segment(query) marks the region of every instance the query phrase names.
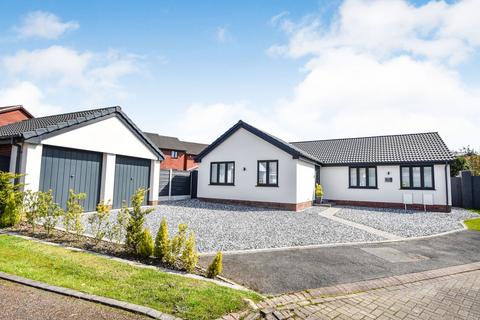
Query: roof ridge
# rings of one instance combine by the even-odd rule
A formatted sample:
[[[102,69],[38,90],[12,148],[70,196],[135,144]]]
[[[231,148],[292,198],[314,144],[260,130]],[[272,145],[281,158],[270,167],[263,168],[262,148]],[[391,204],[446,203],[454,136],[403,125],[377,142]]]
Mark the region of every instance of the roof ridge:
[[[54,114],[41,117],[38,117],[31,119],[22,120],[21,122],[25,121],[34,120],[32,119],[39,120],[46,119],[46,118],[62,116],[69,115],[77,113],[85,113],[103,110],[114,109],[116,110],[114,111],[121,111],[121,107],[119,106],[110,106],[112,107],[107,107],[91,109],[75,111],[64,113]]]
[[[338,138],[324,139],[310,140],[298,141],[288,142],[292,144],[299,143],[315,142],[326,141],[347,140],[359,139],[376,138],[390,137],[407,136],[418,135],[433,134],[437,134],[438,136],[438,131],[431,131],[429,132],[410,133],[402,134],[382,135],[375,136],[371,136],[351,137]]]

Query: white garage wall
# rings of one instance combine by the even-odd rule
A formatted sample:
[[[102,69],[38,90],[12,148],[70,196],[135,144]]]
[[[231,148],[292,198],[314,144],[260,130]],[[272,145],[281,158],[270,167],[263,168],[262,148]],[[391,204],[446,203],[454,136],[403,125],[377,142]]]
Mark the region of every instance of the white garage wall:
[[[432,194],[434,199],[434,204],[441,205],[446,205],[445,165],[434,165],[435,190],[400,190],[400,166],[377,166],[378,189],[349,189],[349,177],[348,173],[349,167],[345,166],[331,167],[322,167],[320,171],[320,181],[324,190],[324,198],[334,200],[363,201],[380,202],[403,203],[403,194],[412,194],[414,203],[419,204],[423,204],[423,194]],[[447,174],[448,184],[450,186],[450,171],[448,166]],[[385,177],[392,177],[393,183],[385,182]],[[449,205],[451,205],[451,200],[450,189],[448,189],[449,193]]]
[[[48,138],[42,141],[42,144],[99,152],[149,159],[154,160],[158,160],[156,155],[127,127],[116,117],[112,117],[89,125]]]
[[[291,155],[276,147],[246,130],[241,128],[202,159],[198,171],[198,197],[203,198],[272,202],[283,203],[297,203],[297,184],[296,180],[297,160],[293,159]],[[228,186],[210,185],[210,163],[219,161],[235,161],[235,186]],[[279,160],[278,187],[257,187],[257,160]]]

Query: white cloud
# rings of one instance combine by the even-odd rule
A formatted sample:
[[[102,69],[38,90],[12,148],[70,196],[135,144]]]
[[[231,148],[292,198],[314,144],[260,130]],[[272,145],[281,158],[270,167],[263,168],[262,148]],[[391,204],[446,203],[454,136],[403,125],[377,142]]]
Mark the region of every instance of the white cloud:
[[[79,29],[79,24],[74,21],[62,22],[59,17],[51,13],[42,11],[35,11],[29,13],[22,18],[22,23],[16,30],[20,38],[34,38],[57,39],[63,34],[68,31]]]
[[[3,75],[2,82],[7,84],[14,83],[23,83],[23,87],[14,92],[30,92],[23,96],[23,101],[18,101],[22,94],[4,94],[3,104],[22,104],[29,109],[31,104],[38,107],[40,115],[51,109],[44,101],[56,101],[67,100],[69,105],[86,105],[117,104],[128,95],[122,82],[125,77],[140,72],[139,62],[141,58],[135,55],[123,54],[113,50],[105,52],[93,52],[87,51],[81,52],[71,48],[60,46],[51,46],[47,48],[28,51],[22,50],[12,55],[0,57],[0,69]],[[9,102],[7,97],[12,97],[13,101]],[[34,100],[29,101],[30,97]]]
[[[230,32],[226,26],[220,26],[216,28],[215,33],[215,37],[218,42],[223,43],[227,42],[227,41],[231,40]]]
[[[479,148],[480,124],[480,89],[463,82],[457,63],[469,64],[470,55],[478,53],[480,20],[475,18],[474,12],[480,12],[480,1],[465,0],[450,4],[433,1],[418,8],[401,0],[381,1],[358,0],[347,0],[340,6],[334,19],[328,25],[321,17],[309,15],[299,22],[288,21],[284,16],[276,19],[276,25],[287,34],[287,43],[274,45],[269,51],[288,58],[309,57],[302,71],[306,76],[293,88],[292,97],[275,103],[267,116],[257,111],[254,106],[236,104],[198,107],[188,109],[188,117],[195,123],[207,124],[208,130],[206,135],[216,137],[241,118],[286,140],[319,139],[433,131],[439,131],[451,148],[469,145]],[[191,125],[189,134],[193,138],[197,132],[203,131],[205,126]]]
[[[52,105],[46,102],[44,95],[40,89],[37,86],[30,82],[24,81],[3,89],[0,89],[0,106],[17,105],[23,105],[35,116],[49,114],[53,114],[61,111],[60,107]]]

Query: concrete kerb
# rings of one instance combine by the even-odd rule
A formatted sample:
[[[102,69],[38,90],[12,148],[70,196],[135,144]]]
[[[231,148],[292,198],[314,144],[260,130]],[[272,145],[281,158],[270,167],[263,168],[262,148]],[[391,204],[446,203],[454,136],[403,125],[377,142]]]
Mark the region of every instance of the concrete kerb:
[[[50,285],[33,280],[1,272],[0,273],[0,279],[1,279],[32,287],[66,296],[84,300],[112,307],[147,316],[154,319],[169,320],[182,319],[156,310],[151,308],[126,302],[104,297],[89,294],[66,288]]]
[[[23,235],[10,231],[0,230],[0,234],[4,234],[17,237],[36,242],[52,246],[62,247],[68,250],[79,252],[83,252],[91,254],[111,260],[127,264],[133,266],[143,268],[150,269],[162,272],[187,278],[210,282],[215,283],[215,284],[233,289],[252,292],[252,290],[242,286],[228,279],[221,277],[217,277],[219,280],[207,278],[201,276],[180,271],[173,270],[151,265],[147,265],[142,263],[130,260],[120,258],[104,254],[99,253],[94,251],[67,246],[59,243],[54,243],[46,241],[36,238]],[[203,270],[202,267],[198,269]]]

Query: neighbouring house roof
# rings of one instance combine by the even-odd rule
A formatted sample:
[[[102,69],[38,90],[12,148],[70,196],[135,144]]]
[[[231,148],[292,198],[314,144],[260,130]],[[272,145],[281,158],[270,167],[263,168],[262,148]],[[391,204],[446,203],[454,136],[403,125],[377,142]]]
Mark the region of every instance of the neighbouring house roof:
[[[165,150],[173,150],[184,151],[188,154],[193,155],[197,155],[204,149],[209,145],[206,144],[183,141],[179,140],[177,137],[158,135],[160,134],[144,132],[160,149]]]
[[[197,143],[191,142],[182,141],[182,142],[186,149],[187,154],[193,155],[197,155],[201,153],[207,146],[208,148],[208,144]]]
[[[397,163],[409,163],[428,162],[433,163],[450,161],[455,158],[437,132],[395,135],[337,139],[325,140],[293,142],[292,144],[319,159],[322,164],[329,165],[363,164],[376,163],[380,164]]]
[[[12,106],[6,106],[0,107],[0,114],[17,110],[19,110],[24,113],[27,117],[32,118],[34,118],[34,116],[29,112],[21,105],[14,105]]]
[[[39,141],[51,135],[58,134],[111,117],[116,116],[129,127],[132,132],[149,147],[149,149],[161,159],[164,159],[164,156],[157,146],[142,132],[122,110],[118,105],[114,107],[102,108],[55,115],[29,119],[3,126],[0,126],[0,140],[10,139],[31,140]]]
[[[316,157],[311,155],[297,147],[276,137],[271,135],[252,126],[240,120],[240,121],[228,130],[211,144],[202,151],[195,159],[198,163],[204,157],[227,139],[233,134],[237,131],[242,128],[246,130],[291,155],[295,158],[302,158],[318,163],[320,163]]]
[[[151,133],[145,132],[145,133],[158,147],[159,148],[163,150],[171,150],[186,151],[185,147],[182,143],[177,137],[167,136],[160,135],[155,133]]]

